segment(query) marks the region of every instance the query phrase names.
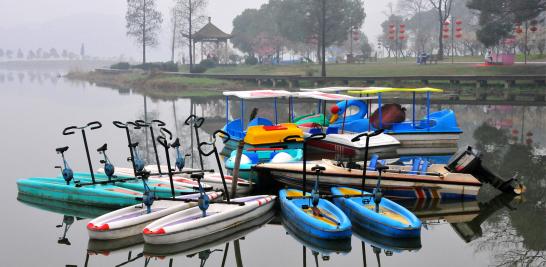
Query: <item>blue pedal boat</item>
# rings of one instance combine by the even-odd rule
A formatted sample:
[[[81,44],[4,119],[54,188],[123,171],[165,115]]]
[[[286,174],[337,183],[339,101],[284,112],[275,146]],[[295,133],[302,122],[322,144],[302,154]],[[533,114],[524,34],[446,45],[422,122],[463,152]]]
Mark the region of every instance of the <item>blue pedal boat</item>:
[[[456,145],[462,132],[458,125],[454,111],[450,109],[445,109],[434,112],[431,112],[431,93],[436,93],[443,92],[443,90],[429,87],[421,88],[359,87],[327,87],[329,88],[307,89],[301,89],[306,91],[331,92],[336,92],[347,91],[349,94],[361,96],[377,96],[377,106],[383,107],[384,98],[383,94],[388,93],[408,93],[412,94],[412,118],[401,122],[389,123],[383,121],[383,108],[378,108],[375,112],[378,118],[378,123],[370,123],[370,117],[374,118],[371,111],[371,98],[366,102],[360,99],[355,99],[340,101],[330,108],[332,115],[327,126],[330,133],[340,132],[345,133],[359,133],[367,131],[374,131],[378,129],[385,129],[385,133],[393,136],[399,141],[403,147],[408,147],[429,145]],[[416,110],[417,94],[425,94],[426,98],[426,115],[421,118],[417,118]],[[347,110],[352,110],[349,115]]]
[[[347,187],[332,187],[331,191],[334,196],[343,196],[334,198],[335,205],[345,212],[353,223],[369,231],[385,236],[397,238],[414,238],[420,236],[421,228],[421,221],[415,215],[405,208],[394,202],[383,197],[379,205],[379,212],[376,212],[376,207],[373,196],[366,192],[360,190]],[[357,196],[365,194],[365,196]]]
[[[256,164],[269,162],[274,163],[283,163],[301,161],[303,156],[303,152],[302,149],[277,149],[273,148],[259,149],[254,149],[250,148],[250,149],[243,150],[242,155],[240,160],[239,177],[259,184],[257,173],[252,170],[252,167],[256,165]],[[225,166],[229,173],[232,174],[235,164],[237,151],[232,151],[230,157],[225,161]]]
[[[245,140],[247,133],[247,127],[257,126],[274,127],[279,125],[277,105],[279,98],[289,98],[289,109],[293,110],[292,93],[284,90],[246,90],[244,91],[227,91],[222,93],[226,98],[226,123],[222,130],[230,135],[230,139],[225,144],[225,150],[227,150],[228,155],[232,150],[236,150],[239,142]],[[269,119],[261,117],[254,118],[245,125],[245,100],[254,100],[256,99],[272,99],[274,104],[274,122]],[[282,140],[275,143],[254,145],[245,144],[245,148],[254,147],[263,147],[282,146],[285,148],[301,148],[301,143],[296,142],[284,143]],[[230,120],[230,108],[229,106],[230,96],[238,98],[240,102],[240,118]],[[282,131],[275,129],[276,132],[280,134]],[[291,118],[290,121],[294,121]]]
[[[313,209],[310,198],[301,198],[303,195],[302,191],[294,189],[281,189],[279,193],[282,214],[287,220],[291,221],[296,230],[304,233],[309,236],[322,239],[341,239],[350,238],[351,234],[351,223],[348,217],[337,207],[329,201],[320,198],[317,208],[321,215],[316,214]],[[306,192],[307,197],[312,195]],[[291,198],[293,197],[301,197],[299,198]]]

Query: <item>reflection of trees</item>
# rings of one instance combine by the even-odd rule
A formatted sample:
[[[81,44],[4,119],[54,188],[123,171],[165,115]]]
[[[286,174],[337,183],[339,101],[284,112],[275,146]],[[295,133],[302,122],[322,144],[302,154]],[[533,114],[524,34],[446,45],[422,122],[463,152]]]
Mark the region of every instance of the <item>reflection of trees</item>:
[[[517,210],[508,213],[504,212],[490,219],[484,225],[484,238],[478,241],[478,249],[494,251],[495,259],[499,266],[511,266],[515,265],[530,266],[546,265],[546,184],[544,180],[546,176],[546,157],[534,155],[535,148],[529,144],[507,144],[510,137],[508,131],[492,127],[484,123],[474,131],[474,137],[476,141],[476,147],[481,151],[485,163],[503,177],[511,177],[517,173],[517,177],[523,182],[527,189],[524,195],[526,202],[521,204]]]

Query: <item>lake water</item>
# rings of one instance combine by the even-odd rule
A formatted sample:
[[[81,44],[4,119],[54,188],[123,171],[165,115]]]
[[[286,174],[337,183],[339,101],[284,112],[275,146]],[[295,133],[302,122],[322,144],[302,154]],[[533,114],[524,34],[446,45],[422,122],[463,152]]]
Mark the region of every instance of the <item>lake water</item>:
[[[497,196],[495,191],[484,187],[478,201],[447,203],[425,202],[406,203],[424,222],[420,244],[388,243],[384,240],[354,235],[350,244],[310,244],[290,235],[277,218],[262,227],[251,227],[222,240],[210,240],[211,244],[173,255],[157,257],[142,254],[144,248],[138,239],[103,243],[89,242],[85,226],[91,217],[98,216],[103,210],[26,198],[17,201],[16,179],[40,176],[57,176],[59,171],[53,168],[62,162],[53,149],[66,145],[70,146],[67,157],[73,169],[88,171],[81,135],[62,136],[61,132],[64,127],[84,124],[97,120],[103,123],[103,128],[88,133],[94,167],[98,168],[99,155],[94,153],[96,148],[107,141],[110,159],[118,166],[127,165],[126,159],[128,155],[124,132],[110,124],[112,120],[127,121],[143,118],[164,120],[177,136],[181,136],[185,150],[190,148],[190,129],[182,123],[194,107],[197,114],[207,118],[201,134],[207,141],[209,134],[223,125],[225,117],[225,101],[219,97],[167,100],[158,100],[128,91],[99,87],[82,82],[71,82],[57,76],[63,71],[20,71],[0,70],[0,121],[4,122],[0,133],[4,188],[0,200],[3,206],[0,266],[138,266],[217,266],[236,266],[379,266],[452,266],[476,266],[505,265],[546,266],[546,120],[544,103],[521,106],[434,104],[433,108],[453,108],[457,114],[459,123],[464,132],[459,147],[470,145],[482,151],[485,164],[503,177],[516,176],[524,182],[528,190],[522,198],[515,199],[505,196]],[[252,105],[261,107],[260,115],[271,115],[271,103],[255,103],[247,105],[247,115]],[[300,104],[295,110],[300,113],[313,110],[313,104]],[[146,138],[144,132],[135,132],[135,138],[145,145]],[[238,106],[236,102],[230,116],[238,116]],[[214,159],[206,159],[207,166],[214,167]],[[287,110],[281,103],[281,110]]]

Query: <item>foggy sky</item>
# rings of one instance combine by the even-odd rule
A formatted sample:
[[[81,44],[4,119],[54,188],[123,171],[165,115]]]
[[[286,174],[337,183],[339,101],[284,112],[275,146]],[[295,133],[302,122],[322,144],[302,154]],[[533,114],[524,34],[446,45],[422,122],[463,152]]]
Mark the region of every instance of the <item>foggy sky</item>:
[[[126,1],[122,0],[95,0],[91,1],[75,0],[0,0],[0,48],[15,50],[21,48],[26,53],[30,49],[34,50],[38,48],[48,49],[54,47],[58,50],[67,49],[78,53],[81,43],[85,44],[87,54],[98,56],[116,56],[123,54],[136,60],[140,59],[140,50],[133,40],[127,37],[125,33],[125,23]],[[207,15],[212,17],[213,23],[226,32],[232,32],[232,20],[246,8],[257,8],[269,0],[209,0]],[[374,44],[381,31],[379,24],[386,19],[384,12],[388,9],[386,4],[395,0],[364,0],[366,17],[363,29]],[[174,4],[174,0],[158,0],[157,4],[164,16],[164,20],[159,46],[149,49],[150,60],[166,60],[170,57],[169,40],[169,8]]]

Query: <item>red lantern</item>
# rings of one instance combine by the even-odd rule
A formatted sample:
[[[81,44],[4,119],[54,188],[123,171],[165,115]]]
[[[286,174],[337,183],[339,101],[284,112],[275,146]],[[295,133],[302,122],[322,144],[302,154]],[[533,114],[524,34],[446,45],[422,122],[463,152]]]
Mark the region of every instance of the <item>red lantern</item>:
[[[390,35],[391,34],[395,33],[395,31],[396,30],[392,29],[390,30],[389,31]]]
[[[400,29],[399,33],[400,32],[401,33],[405,33],[405,30],[404,29]]]
[[[457,25],[461,25],[462,23],[462,21],[460,20],[456,20],[456,22],[455,22]]]
[[[448,21],[446,21],[442,24],[445,26],[451,25],[450,24],[450,22]]]
[[[459,39],[460,38],[462,37],[462,34],[460,33],[458,33],[454,36]]]
[[[449,35],[448,34],[444,34],[443,37],[444,39],[448,39],[449,37]]]
[[[443,31],[447,33],[449,30],[449,28],[444,28]]]
[[[457,31],[459,32],[462,31],[462,27],[457,27],[456,30]]]
[[[400,26],[399,24],[400,28],[404,28],[405,26],[405,24],[400,24]]]
[[[406,38],[404,37],[406,36],[403,35],[399,36],[400,41],[401,40],[404,40]]]
[[[518,26],[515,31],[516,33],[520,34],[524,31],[521,29],[521,27]]]
[[[530,30],[533,32],[537,31],[538,28],[536,26],[532,26],[531,28],[530,26]]]
[[[396,26],[394,24],[390,24],[389,26],[390,28],[394,28]]]
[[[391,40],[394,40],[395,37],[393,35],[389,35],[389,37],[387,37]]]

